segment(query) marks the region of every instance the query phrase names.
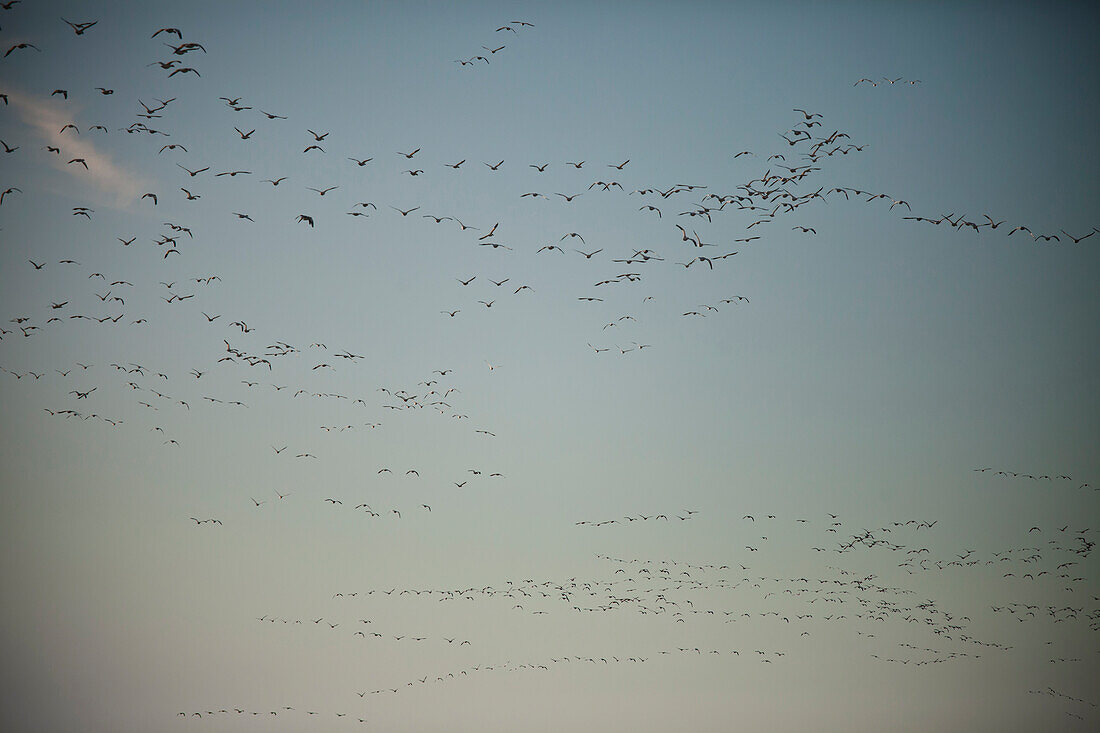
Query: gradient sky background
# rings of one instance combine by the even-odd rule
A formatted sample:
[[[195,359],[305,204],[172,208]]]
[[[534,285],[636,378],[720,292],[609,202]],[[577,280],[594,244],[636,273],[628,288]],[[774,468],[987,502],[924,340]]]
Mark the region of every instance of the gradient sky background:
[[[0,158],[0,219],[0,728],[12,731],[373,730],[1013,731],[1094,729],[1100,605],[1096,558],[1100,477],[1100,235],[1073,243],[1098,226],[1098,12],[1085,4],[525,3],[45,3],[26,0],[0,12],[0,51],[31,42],[0,60],[0,139],[17,150]],[[865,148],[821,158],[791,193],[826,195],[749,228],[775,208],[680,215],[804,160],[810,143],[786,144],[802,113],[823,115],[810,134]],[[171,26],[206,49],[176,57],[153,32]],[[985,225],[984,214],[1006,223],[976,231],[902,219],[951,215]],[[224,361],[226,342],[250,355],[293,346],[267,366]],[[167,257],[167,222],[190,228]],[[150,62],[172,59],[202,74],[170,74]],[[663,260],[614,263],[647,248]],[[737,251],[713,266],[674,264]],[[666,197],[636,190],[706,186]],[[717,247],[685,243],[677,223]],[[99,22],[79,36],[60,19]],[[124,132],[137,121],[168,135]],[[141,107],[174,99],[151,120]],[[594,285],[630,271],[641,280]]]

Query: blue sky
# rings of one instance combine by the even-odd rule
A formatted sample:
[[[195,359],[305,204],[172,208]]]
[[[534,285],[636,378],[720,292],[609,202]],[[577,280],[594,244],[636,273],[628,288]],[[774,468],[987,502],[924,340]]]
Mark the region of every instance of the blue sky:
[[[0,154],[0,207],[0,507],[1,727],[12,730],[345,730],[732,730],[1085,730],[1095,725],[1097,582],[1095,557],[1098,476],[1097,187],[1095,12],[1080,4],[505,4],[501,3],[47,4],[26,1],[0,13],[0,139],[14,151]],[[177,56],[164,42],[204,47]],[[79,35],[62,20],[96,23]]]

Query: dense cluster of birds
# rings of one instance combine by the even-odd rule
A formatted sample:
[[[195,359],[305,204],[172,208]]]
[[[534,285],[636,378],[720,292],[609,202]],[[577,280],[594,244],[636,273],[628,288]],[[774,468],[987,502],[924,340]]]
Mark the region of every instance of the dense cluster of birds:
[[[545,297],[527,282],[514,258],[560,258],[589,283],[566,297],[592,306],[587,345],[595,354],[639,354],[648,348],[645,323],[661,316],[711,319],[752,304],[743,293],[697,305],[661,303],[642,286],[657,268],[716,277],[743,248],[763,244],[771,229],[795,237],[818,237],[826,231],[807,217],[814,207],[832,202],[879,206],[904,220],[973,232],[1027,233],[1034,241],[1081,244],[1100,230],[1050,230],[965,214],[914,216],[908,198],[829,182],[831,160],[867,149],[818,113],[794,108],[791,122],[776,131],[776,151],[730,151],[732,166],[764,162],[736,185],[632,181],[631,160],[470,160],[424,147],[362,149],[295,115],[272,112],[237,94],[218,98],[234,121],[215,132],[241,145],[241,161],[214,161],[205,156],[199,139],[176,143],[172,106],[209,50],[177,28],[162,27],[147,39],[162,57],[152,61],[174,92],[149,104],[138,98],[129,123],[114,130],[137,136],[158,159],[171,159],[178,173],[128,203],[166,212],[155,231],[116,231],[112,245],[156,254],[163,280],[133,282],[101,265],[94,250],[56,260],[29,258],[21,277],[40,278],[45,300],[6,317],[0,331],[4,359],[16,359],[24,339],[66,338],[77,329],[139,329],[177,314],[195,327],[209,330],[212,347],[189,364],[123,362],[0,367],[15,383],[42,385],[47,416],[120,427],[115,394],[141,408],[140,432],[166,451],[180,448],[172,422],[184,410],[215,418],[224,410],[249,409],[252,396],[331,405],[340,411],[311,443],[271,445],[270,461],[323,461],[326,435],[385,428],[384,415],[419,412],[456,421],[469,420],[477,401],[463,401],[463,371],[447,367],[353,394],[325,389],[324,374],[357,369],[366,349],[289,342],[250,314],[222,313],[215,303],[223,279],[200,260],[204,218],[220,217],[244,228],[273,218],[307,236],[321,234],[336,218],[388,218],[410,228],[443,226],[461,247],[494,252],[496,272],[452,272],[443,319],[488,317],[520,299]],[[989,655],[1001,660],[1015,648],[974,618],[923,596],[916,583],[901,585],[859,568],[882,556],[912,579],[926,573],[966,572],[1007,585],[1043,584],[1049,602],[1000,601],[989,608],[994,616],[1037,626],[1044,621],[1100,631],[1100,598],[1091,593],[1085,567],[1097,542],[1091,527],[1020,527],[1020,542],[995,552],[949,546],[937,542],[937,519],[900,519],[869,530],[838,518],[786,518],[766,513],[724,519],[693,508],[574,522],[592,528],[676,526],[690,520],[727,521],[744,549],[715,564],[598,556],[608,571],[602,576],[510,581],[482,587],[343,590],[332,597],[367,602],[402,596],[437,602],[477,601],[529,615],[580,614],[639,614],[676,623],[766,625],[790,637],[782,650],[695,646],[561,655],[539,660],[473,663],[372,689],[348,689],[359,696],[395,694],[420,685],[454,683],[480,672],[551,671],[569,665],[640,664],[675,655],[730,656],[767,665],[794,659],[815,633],[846,634],[869,659],[897,665],[973,664]],[[481,222],[423,200],[370,202],[329,181],[299,181],[293,170],[268,170],[254,149],[272,143],[293,125],[296,155],[324,158],[356,172],[379,169],[418,180],[447,176],[458,183],[518,165],[528,178],[514,196],[528,206],[554,207],[566,218],[577,199],[590,196],[650,222],[658,245],[619,248],[567,223],[534,242],[515,231],[505,215]],[[5,156],[40,156],[72,176],[92,176],[98,163],[87,135],[109,133],[107,124],[72,118],[40,148],[28,139],[1,140]],[[271,625],[316,627],[366,642],[439,643],[476,655],[479,641],[425,631],[417,635],[375,631],[370,617],[263,615],[256,620]],[[361,491],[320,497],[328,509],[388,520],[435,517],[432,506],[410,488],[400,498],[364,499]],[[389,480],[460,490],[508,479],[501,471],[478,468],[422,479],[418,467],[382,467],[371,477],[380,492]],[[751,570],[776,541],[798,543],[813,571],[781,577]],[[494,30],[496,41],[456,63],[463,68],[492,63],[534,25],[512,20]],[[246,212],[233,196],[243,186],[297,191],[294,206]],[[293,705],[264,710],[224,707],[178,712],[182,717],[333,715]],[[281,488],[239,492],[238,504],[248,513],[308,499]],[[976,473],[1092,488],[1065,474],[1029,474],[982,467]],[[200,507],[182,520],[215,532],[252,518],[242,514],[218,519]],[[109,87],[34,91],[63,105],[87,95],[125,97]],[[1049,688],[1029,692],[1067,703],[1066,716],[1079,717],[1093,702]],[[4,185],[0,206],[25,207],[31,197],[18,185]],[[241,375],[232,391],[203,389],[209,373]],[[1049,638],[1051,664],[1076,664],[1082,657]],[[881,642],[881,628],[910,631],[919,644]],[[8,47],[3,57],[50,52],[27,40]],[[738,222],[741,236],[714,235],[709,228],[722,219]],[[98,21],[62,21],[78,36],[96,32]],[[77,205],[67,213],[91,226],[97,211]],[[495,439],[499,427],[466,424],[471,435]],[[918,84],[920,79],[884,78],[854,84]],[[361,711],[334,715],[368,723]],[[844,566],[819,565],[820,552]]]

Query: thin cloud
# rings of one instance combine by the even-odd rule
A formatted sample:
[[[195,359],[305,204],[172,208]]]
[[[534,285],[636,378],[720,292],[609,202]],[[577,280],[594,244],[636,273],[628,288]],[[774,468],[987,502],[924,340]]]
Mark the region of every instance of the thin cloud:
[[[102,193],[114,198],[115,206],[122,207],[136,200],[144,185],[138,176],[115,163],[109,154],[98,149],[90,139],[82,137],[72,130],[61,131],[63,127],[74,122],[71,112],[55,100],[8,91],[9,101],[16,109],[25,123],[37,132],[47,145],[61,148],[62,153],[53,162],[55,168],[65,172],[84,185],[89,184]],[[87,165],[87,171],[81,164],[67,164],[70,159],[83,159]]]

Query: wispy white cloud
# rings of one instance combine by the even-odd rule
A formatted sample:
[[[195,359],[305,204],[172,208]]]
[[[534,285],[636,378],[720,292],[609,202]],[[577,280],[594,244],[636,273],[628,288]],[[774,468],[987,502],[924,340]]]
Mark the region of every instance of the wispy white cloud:
[[[86,137],[88,129],[81,129],[79,134],[71,128],[62,132],[65,126],[74,122],[72,112],[56,100],[8,90],[9,102],[19,113],[23,121],[37,133],[47,145],[58,147],[62,151],[60,155],[51,157],[55,168],[83,184],[92,186],[101,193],[112,199],[115,206],[122,207],[136,201],[145,185],[139,176],[115,163],[109,153],[98,149],[92,140]],[[78,163],[68,164],[71,159],[84,159],[88,169]]]

